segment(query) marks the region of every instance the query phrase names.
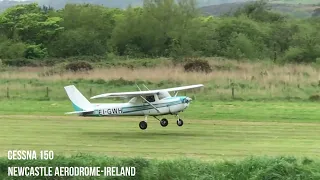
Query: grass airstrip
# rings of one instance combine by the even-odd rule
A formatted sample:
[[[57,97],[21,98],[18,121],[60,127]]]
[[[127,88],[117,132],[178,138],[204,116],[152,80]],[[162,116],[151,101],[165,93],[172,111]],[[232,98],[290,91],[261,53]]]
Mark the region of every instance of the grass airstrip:
[[[208,73],[184,72],[182,65],[175,66],[166,60],[145,60],[152,65],[148,67],[137,66],[132,69],[120,66],[97,68],[92,71],[83,73],[64,72],[62,67],[58,66],[51,68],[30,67],[12,68],[4,67],[0,74],[0,156],[5,157],[9,149],[53,150],[57,155],[71,155],[79,153],[85,153],[101,155],[131,157],[136,156],[152,158],[168,159],[181,157],[198,158],[209,160],[242,158],[250,156],[269,156],[291,155],[297,157],[318,157],[320,153],[320,104],[318,100],[320,91],[319,70],[318,66],[304,65],[280,65],[258,62],[243,62],[214,59],[209,60],[214,72]],[[199,91],[180,93],[194,98],[191,106],[180,115],[184,122],[184,127],[177,127],[175,116],[165,116],[169,121],[169,126],[164,129],[156,119],[149,117],[147,130],[141,131],[138,125],[144,117],[112,117],[90,118],[63,114],[74,110],[63,89],[65,85],[74,84],[87,98],[100,93],[111,92],[132,91],[137,90],[135,84],[145,84],[151,89],[155,89],[202,83],[206,86]],[[139,64],[140,60],[132,61],[124,60],[120,62],[132,65]],[[232,93],[234,87],[234,98]]]
[[[156,65],[149,67],[135,67],[131,69],[123,67],[97,68],[91,72],[79,73],[66,72],[58,66],[51,68],[3,68],[0,74],[0,179],[9,179],[7,172],[8,166],[137,166],[137,175],[132,179],[217,179],[222,180],[257,179],[320,179],[319,167],[320,143],[320,91],[319,70],[318,66],[302,65],[281,65],[248,62],[224,61],[214,60],[210,61],[214,71],[208,74],[184,72],[182,67],[170,65],[159,66],[159,60],[146,62]],[[169,121],[168,127],[164,128],[152,117],[148,117],[148,130],[142,131],[137,125],[144,117],[103,117],[99,118],[79,117],[75,115],[63,115],[73,110],[62,86],[73,84],[87,97],[106,92],[136,91],[135,83],[140,85],[145,84],[151,89],[155,89],[202,83],[206,87],[198,91],[191,91],[179,94],[190,96],[194,99],[190,107],[180,115],[184,122],[184,127],[177,127],[175,116],[165,116]],[[56,154],[53,161],[12,161],[7,159],[7,152],[14,149],[27,150],[52,150]],[[124,62],[134,65],[140,61]],[[84,177],[66,178],[64,179],[82,179]],[[100,177],[100,179],[111,179],[114,177]],[[106,99],[96,100],[106,102]]]
[[[136,156],[159,159],[190,158],[197,158],[208,160],[236,159],[251,156],[289,156],[317,158],[320,154],[320,104],[315,102],[248,102],[236,101],[224,102],[220,101],[214,102],[194,101],[190,107],[181,116],[185,123],[183,127],[177,127],[175,116],[166,116],[170,124],[165,128],[161,127],[158,121],[152,117],[148,117],[148,129],[144,131],[139,129],[138,124],[144,117],[110,117],[94,118],[63,115],[63,112],[73,111],[70,101],[60,101],[2,100],[0,111],[0,156],[6,156],[8,150],[16,149],[33,150],[53,150],[56,155],[72,155],[80,153],[126,157],[132,157]]]

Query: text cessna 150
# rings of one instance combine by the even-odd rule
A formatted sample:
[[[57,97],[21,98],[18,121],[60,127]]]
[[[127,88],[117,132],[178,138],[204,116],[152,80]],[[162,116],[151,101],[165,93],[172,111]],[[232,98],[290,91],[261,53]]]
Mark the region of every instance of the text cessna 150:
[[[77,114],[81,116],[145,116],[145,120],[140,122],[139,125],[140,129],[145,130],[147,127],[147,115],[152,116],[160,121],[160,125],[164,127],[168,126],[168,120],[164,118],[160,120],[157,116],[166,115],[174,115],[178,118],[177,123],[178,126],[182,126],[184,122],[180,118],[178,114],[186,109],[189,105],[189,103],[193,100],[189,97],[185,96],[177,96],[178,91],[202,87],[202,84],[194,85],[164,89],[143,91],[138,87],[140,91],[129,92],[111,93],[103,94],[91,97],[91,99],[102,98],[115,98],[113,97],[131,98],[129,102],[125,103],[90,103],[80,92],[74,85],[64,86],[65,90],[69,98],[72,102],[75,112],[69,112],[65,114]],[[173,98],[168,92],[175,92]]]

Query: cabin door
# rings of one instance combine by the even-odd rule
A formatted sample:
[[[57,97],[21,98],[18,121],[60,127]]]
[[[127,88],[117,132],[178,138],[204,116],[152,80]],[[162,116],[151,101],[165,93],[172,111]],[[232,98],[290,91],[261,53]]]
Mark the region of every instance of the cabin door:
[[[167,106],[163,106],[165,105],[164,103],[160,103],[158,98],[157,95],[149,95],[151,96],[146,96],[145,99],[158,109],[160,112],[160,113],[164,113],[169,112],[169,107]],[[158,115],[159,113],[156,109],[155,109],[148,103],[144,102],[143,104],[144,114],[153,115]]]

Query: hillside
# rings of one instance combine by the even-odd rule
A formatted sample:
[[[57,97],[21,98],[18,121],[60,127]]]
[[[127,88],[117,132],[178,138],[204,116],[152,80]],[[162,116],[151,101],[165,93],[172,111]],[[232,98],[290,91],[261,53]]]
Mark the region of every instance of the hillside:
[[[22,1],[6,0],[2,0],[0,3],[0,12],[10,7],[14,6],[18,4],[24,4],[33,2],[37,2],[41,5],[44,5],[53,7],[56,9],[60,9],[64,7],[66,3],[86,3],[102,5],[109,7],[118,8],[125,8],[129,5],[136,6],[141,6],[144,0],[111,0],[107,1],[103,0],[30,0]],[[317,0],[271,0],[271,5],[273,10],[284,13],[292,15],[296,17],[310,17],[316,8],[320,7],[320,2]],[[218,16],[228,13],[233,12],[237,9],[244,6],[249,0],[198,0],[198,7],[201,7],[201,10],[206,14]]]
[[[64,7],[67,2],[70,3],[86,3],[103,5],[108,7],[121,8],[125,8],[129,5],[136,6],[140,6],[143,4],[143,0],[107,0],[109,1],[101,0],[29,0],[22,3],[24,3],[37,2],[42,5],[49,5],[55,8],[56,9],[60,9]],[[213,5],[217,5],[225,3],[241,2],[248,1],[246,0],[197,0],[198,4],[199,7]],[[17,4],[21,4],[21,2],[12,0],[4,0],[0,1],[0,9],[5,9],[11,6],[13,6]]]
[[[274,11],[275,11],[287,14],[300,18],[311,17],[314,12],[315,8],[320,8],[320,3],[312,3],[316,1],[299,1],[302,3],[298,3],[294,0],[290,1],[291,0],[285,1],[280,1],[276,0],[278,1],[272,1],[272,3],[270,3],[270,8]],[[218,16],[229,13],[232,13],[239,8],[243,7],[250,2],[236,2],[234,3],[228,3],[217,5],[213,5],[202,7],[201,9],[205,14]]]

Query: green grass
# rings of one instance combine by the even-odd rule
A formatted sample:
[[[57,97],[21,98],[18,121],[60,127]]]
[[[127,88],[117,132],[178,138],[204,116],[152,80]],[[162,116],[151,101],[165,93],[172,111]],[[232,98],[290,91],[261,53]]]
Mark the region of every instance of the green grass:
[[[181,159],[172,161],[150,160],[139,158],[112,158],[104,156],[95,156],[81,155],[67,158],[62,156],[58,156],[54,160],[50,161],[37,160],[33,161],[11,161],[4,158],[0,158],[0,179],[13,179],[10,177],[8,177],[7,171],[8,167],[31,166],[41,167],[46,166],[53,167],[53,173],[55,173],[55,167],[86,167],[89,163],[91,167],[111,167],[109,166],[118,167],[122,166],[131,167],[135,167],[136,171],[135,177],[104,177],[102,172],[100,177],[60,177],[58,179],[130,179],[147,180],[151,179],[156,180],[181,179],[186,180],[202,179],[223,180],[241,180],[280,179],[315,180],[320,178],[319,160],[303,159],[299,159],[291,157],[281,157],[273,158],[263,157],[247,158],[241,161],[234,161],[218,162],[214,163],[210,162],[203,162],[185,159]],[[57,177],[35,177],[38,179],[57,179]],[[34,177],[13,178],[14,179],[34,179]]]
[[[183,116],[188,119],[215,120],[225,120],[248,121],[266,121],[289,122],[320,122],[320,103],[316,102],[287,102],[275,101],[271,102],[265,101],[258,102],[254,101],[204,101],[195,100],[187,110],[181,114]],[[32,115],[55,116],[63,116],[65,112],[74,111],[70,101],[51,101],[5,100],[1,101],[0,115]],[[112,101],[104,101],[100,100],[99,102],[114,102]],[[98,101],[90,101],[94,103]],[[123,101],[115,101],[119,103]]]
[[[294,102],[289,103],[277,102],[205,102],[195,101],[188,110],[180,115],[185,122],[184,127],[178,127],[173,116],[167,116],[169,120],[169,126],[165,128],[161,127],[158,121],[149,116],[147,131],[139,130],[138,124],[142,117],[116,117],[90,118],[74,116],[64,116],[63,112],[72,111],[70,102],[66,101],[1,101],[0,118],[1,127],[0,148],[1,156],[5,156],[8,149],[48,149],[62,155],[71,155],[79,152],[113,156],[139,156],[151,158],[172,158],[183,157],[209,159],[227,159],[242,158],[252,155],[268,155],[272,156],[287,155],[314,157],[319,157],[320,138],[319,103],[306,102],[302,103]]]
[[[287,69],[276,67],[268,70],[257,65],[239,64],[240,70],[233,69],[229,71],[218,70],[212,74],[186,73],[180,70],[176,73],[163,75],[166,67],[152,69],[148,68],[130,71],[120,68],[103,69],[90,73],[80,80],[81,74],[67,74],[63,77],[58,75],[46,77],[38,76],[39,69],[21,70],[15,70],[7,74],[2,71],[0,83],[0,156],[0,179],[6,176],[7,166],[39,166],[44,164],[48,166],[106,166],[119,165],[123,166],[133,164],[140,168],[136,179],[271,179],[319,179],[319,162],[315,159],[319,158],[320,136],[320,104],[317,100],[320,91],[317,76],[317,70],[302,66],[294,66]],[[179,116],[184,120],[184,127],[177,127],[175,116],[167,116],[170,125],[164,129],[159,122],[152,117],[148,117],[148,129],[144,131],[139,129],[138,124],[144,117],[80,117],[63,113],[74,111],[62,86],[73,84],[87,97],[106,92],[136,91],[135,82],[146,85],[152,89],[164,88],[197,83],[205,83],[205,88],[195,91],[182,92],[178,95],[187,95],[194,99],[190,107]],[[12,149],[53,150],[57,158],[53,161],[6,161],[7,152]],[[243,159],[252,156],[293,156],[288,158],[261,158]],[[231,95],[231,82],[235,82],[235,99]],[[114,100],[101,99],[90,102],[113,102]],[[90,154],[90,156],[68,157],[80,153]],[[297,67],[299,73],[289,75]],[[121,73],[121,79],[112,79]],[[310,158],[302,161],[296,160],[305,157]],[[7,87],[9,87],[9,99],[7,95]],[[47,97],[46,87],[50,87]],[[308,98],[314,95],[313,102]],[[179,158],[188,158],[193,160],[183,160]],[[221,160],[230,160],[230,162],[221,162]],[[214,66],[225,66],[219,63]],[[168,71],[175,71],[172,67]],[[202,161],[215,161],[210,163]]]

